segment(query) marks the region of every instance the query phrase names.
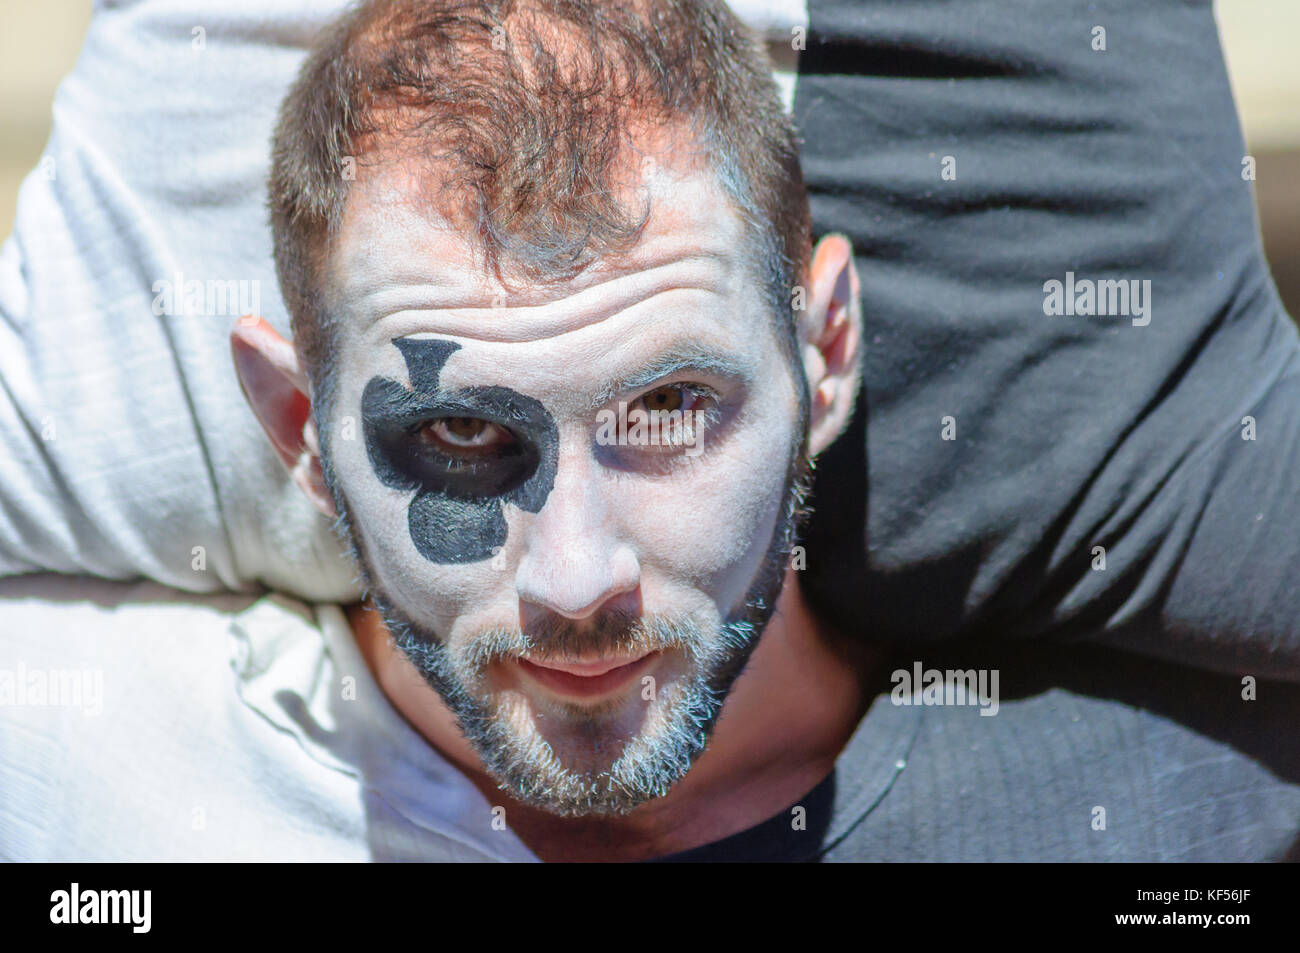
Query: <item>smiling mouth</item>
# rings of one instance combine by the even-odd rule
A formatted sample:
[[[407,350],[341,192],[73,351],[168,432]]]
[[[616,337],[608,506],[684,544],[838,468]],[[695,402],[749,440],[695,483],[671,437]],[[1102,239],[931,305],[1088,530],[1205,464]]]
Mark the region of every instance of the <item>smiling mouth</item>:
[[[587,662],[535,662],[521,657],[513,660],[524,674],[553,693],[572,698],[591,699],[603,697],[621,689],[650,666],[663,652],[653,651],[631,660],[619,659],[599,660]]]

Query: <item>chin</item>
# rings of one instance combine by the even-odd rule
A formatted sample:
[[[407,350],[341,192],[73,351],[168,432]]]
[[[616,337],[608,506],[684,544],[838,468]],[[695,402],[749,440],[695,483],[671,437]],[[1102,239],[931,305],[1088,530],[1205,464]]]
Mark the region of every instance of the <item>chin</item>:
[[[558,696],[529,684],[526,676],[493,693],[490,718],[476,734],[475,745],[490,775],[518,801],[559,816],[622,816],[665,794],[684,776],[704,749],[723,700],[708,688],[709,679],[690,672],[687,660],[680,653],[664,652],[639,673],[633,673],[624,689],[593,701]]]

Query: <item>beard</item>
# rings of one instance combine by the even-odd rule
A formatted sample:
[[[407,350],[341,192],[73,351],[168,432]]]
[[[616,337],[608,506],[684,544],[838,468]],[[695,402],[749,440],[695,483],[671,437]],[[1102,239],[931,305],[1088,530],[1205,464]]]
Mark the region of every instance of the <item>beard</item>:
[[[813,465],[806,452],[806,436],[792,452],[775,528],[761,563],[743,598],[716,623],[706,627],[685,615],[648,614],[639,617],[614,609],[580,621],[551,614],[527,631],[508,627],[488,628],[452,643],[408,616],[386,595],[351,523],[345,499],[323,452],[323,473],[339,514],[335,529],[352,551],[364,589],[379,611],[397,647],[447,705],[489,775],[516,800],[559,816],[618,816],[664,794],[681,779],[704,750],[725,701],[773,615],[793,550],[807,517]],[[527,657],[534,660],[641,655],[657,652],[675,664],[668,679],[643,678],[641,695],[595,705],[543,704],[539,728],[538,704],[517,691],[492,691],[491,671],[501,663]]]

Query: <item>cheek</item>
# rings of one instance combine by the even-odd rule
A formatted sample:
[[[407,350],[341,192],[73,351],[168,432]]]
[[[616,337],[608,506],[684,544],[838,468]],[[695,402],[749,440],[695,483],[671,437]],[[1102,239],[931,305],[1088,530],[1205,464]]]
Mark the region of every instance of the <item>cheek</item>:
[[[631,531],[639,544],[643,575],[660,574],[674,586],[705,591],[722,603],[731,604],[748,587],[768,550],[779,516],[787,479],[787,459],[792,431],[784,419],[774,416],[751,420],[710,453],[708,446],[673,482],[658,486],[643,485],[626,504],[636,515]]]
[[[420,625],[442,634],[449,632],[453,620],[495,598],[503,583],[503,574],[490,559],[464,564],[436,564],[423,557],[412,542],[409,511],[413,493],[386,488],[374,473],[363,451],[356,454],[351,446],[337,453],[336,472],[347,502],[352,525],[368,563],[373,583],[402,613]]]

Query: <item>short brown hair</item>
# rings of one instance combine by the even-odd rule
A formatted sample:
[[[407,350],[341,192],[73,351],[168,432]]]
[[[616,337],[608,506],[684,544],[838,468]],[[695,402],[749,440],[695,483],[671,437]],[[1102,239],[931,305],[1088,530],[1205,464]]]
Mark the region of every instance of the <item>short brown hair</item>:
[[[347,160],[392,151],[437,169],[438,188],[427,199],[470,239],[500,276],[503,261],[531,281],[570,277],[600,255],[631,247],[645,222],[619,205],[610,178],[630,129],[683,130],[694,139],[743,221],[765,300],[783,329],[777,335],[792,362],[798,361],[791,298],[810,257],[810,218],[794,130],[779,101],[768,60],[755,37],[720,0],[367,0],[329,27],[288,93],[273,137],[269,197],[278,278],[322,424],[334,399],[328,356],[335,336],[323,293],[324,267],[348,197]]]

